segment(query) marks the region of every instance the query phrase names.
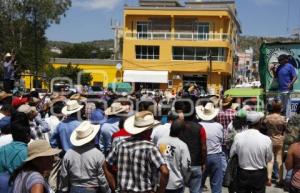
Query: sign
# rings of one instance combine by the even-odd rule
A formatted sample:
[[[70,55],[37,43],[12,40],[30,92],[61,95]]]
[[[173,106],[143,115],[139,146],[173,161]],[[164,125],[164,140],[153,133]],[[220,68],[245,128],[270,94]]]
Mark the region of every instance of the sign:
[[[259,69],[261,81],[262,85],[265,86],[265,87],[268,92],[271,88],[271,86],[273,79],[273,74],[271,70],[272,66],[279,66],[278,59],[277,59],[281,54],[285,54],[290,56],[290,60],[289,62],[294,66],[298,79],[295,83],[294,86],[294,91],[300,92],[300,43],[271,43],[269,44],[263,44],[260,49],[260,58]]]

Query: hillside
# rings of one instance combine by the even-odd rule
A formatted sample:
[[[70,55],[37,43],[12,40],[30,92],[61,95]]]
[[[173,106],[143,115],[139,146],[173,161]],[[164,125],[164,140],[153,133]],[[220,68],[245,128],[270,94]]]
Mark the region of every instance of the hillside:
[[[250,47],[252,47],[254,51],[254,59],[257,60],[259,59],[259,48],[262,42],[264,41],[268,42],[287,41],[291,41],[294,39],[282,37],[268,37],[248,36],[240,36],[238,42],[238,51],[242,51],[249,48]],[[86,42],[81,42],[80,44],[92,45],[100,49],[106,49],[113,48],[114,44],[113,39],[109,39],[107,40],[98,40]],[[56,47],[62,49],[73,44],[73,43],[61,41],[48,41],[49,48],[50,47]]]
[[[110,39],[106,40],[98,40],[85,42],[77,43],[80,44],[85,44],[94,46],[100,49],[102,48],[105,49],[113,48],[114,46],[114,44],[113,39]],[[48,41],[48,46],[51,47],[56,47],[62,49],[67,46],[74,44],[74,43],[67,42],[61,41]]]
[[[257,60],[259,59],[259,49],[262,43],[265,42],[280,42],[285,41],[283,42],[292,41],[294,40],[292,38],[278,37],[267,37],[249,36],[240,36],[238,42],[238,51],[245,51],[243,50],[250,48],[248,47],[252,47],[254,51],[254,59]]]

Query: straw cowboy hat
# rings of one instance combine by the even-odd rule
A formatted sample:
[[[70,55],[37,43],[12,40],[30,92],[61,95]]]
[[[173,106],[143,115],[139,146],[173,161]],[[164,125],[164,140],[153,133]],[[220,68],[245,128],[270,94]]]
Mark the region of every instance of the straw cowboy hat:
[[[62,151],[59,149],[57,149],[51,148],[50,144],[45,140],[35,140],[29,144],[28,147],[28,158],[24,161],[27,162],[39,157],[44,157],[53,156],[58,154]]]
[[[20,106],[19,106],[17,110],[18,112],[22,112],[26,114],[28,114],[32,112],[37,113],[37,111],[36,107],[28,105],[29,104],[24,104]]]
[[[70,115],[81,110],[83,107],[83,105],[79,105],[78,101],[76,100],[70,100],[70,102],[69,100],[64,108],[63,106],[62,113],[65,115]]]
[[[87,101],[87,98],[82,96],[80,95],[82,94],[77,94],[79,93],[72,95],[70,98],[70,100],[77,100],[79,102],[83,102]]]
[[[211,102],[216,106],[214,107],[218,107],[220,104],[220,97],[217,95],[210,97],[209,100]]]
[[[11,96],[13,95],[5,92],[6,91],[1,91],[0,94],[0,101],[1,101],[6,98]]]
[[[105,110],[105,115],[115,115],[128,110],[128,106],[123,105],[119,102],[114,102],[116,103],[112,103],[110,107]]]
[[[228,106],[232,104],[233,98],[232,98],[229,96],[228,96],[222,99],[222,106],[224,107]]]
[[[125,130],[129,133],[133,135],[135,135],[143,132],[149,129],[151,129],[160,123],[160,122],[154,119],[154,114],[149,111],[140,111],[142,112],[137,112],[135,115],[131,116],[125,120],[124,125]]]
[[[200,106],[195,107],[196,113],[198,117],[202,120],[207,121],[209,121],[213,119],[218,115],[219,111],[219,109],[214,107],[214,104],[209,102],[210,103],[208,103],[204,106],[206,107]]]
[[[72,133],[70,139],[71,143],[75,146],[81,146],[89,142],[94,139],[98,132],[100,128],[100,125],[95,125],[90,123],[90,121],[83,121]]]
[[[11,57],[13,56],[9,53],[6,53],[4,57],[5,58]]]

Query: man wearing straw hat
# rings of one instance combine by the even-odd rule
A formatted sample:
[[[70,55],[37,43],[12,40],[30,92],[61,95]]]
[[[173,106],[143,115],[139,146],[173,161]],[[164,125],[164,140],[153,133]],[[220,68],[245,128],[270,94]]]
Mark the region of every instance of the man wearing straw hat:
[[[75,128],[77,128],[80,124],[77,113],[78,112],[83,108],[83,105],[79,105],[79,103],[75,100],[70,100],[62,110],[62,114],[68,117],[60,123],[57,127],[52,136],[50,140],[50,143],[52,147],[58,147],[62,149],[64,153],[72,147],[72,145],[70,141],[70,137]]]
[[[201,124],[205,130],[207,139],[206,141],[207,147],[206,169],[203,174],[202,183],[204,186],[207,175],[210,179],[211,189],[213,193],[222,193],[222,182],[223,178],[222,165],[222,153],[223,131],[223,126],[219,123],[216,122],[216,117],[219,113],[219,109],[215,108],[213,103],[208,102],[205,106],[199,106],[195,108],[198,117],[202,121],[198,124]]]
[[[8,93],[11,93],[14,87],[14,83],[15,77],[14,78],[15,72],[15,60],[11,54],[9,53],[7,53],[4,57],[3,70],[4,68],[4,91]]]
[[[100,144],[100,150],[105,154],[103,155],[107,155],[111,148],[112,140],[112,136],[115,132],[119,131],[119,122],[123,116],[123,118],[127,118],[127,114],[129,113],[125,112],[129,109],[128,106],[123,105],[119,102],[114,102],[116,103],[112,103],[110,107],[105,110],[105,115],[109,117],[108,118],[106,122],[101,126],[100,135],[100,140],[99,138]]]
[[[84,121],[73,131],[70,140],[74,148],[68,150],[63,159],[62,164],[60,176],[61,185],[59,189],[65,192],[75,193],[76,192],[82,192],[97,193],[98,191],[102,193],[109,193],[110,191],[108,184],[105,177],[104,172],[102,168],[105,162],[105,158],[102,152],[98,150],[95,146],[94,140],[101,126],[92,124],[88,121]]]
[[[156,192],[161,193],[165,192],[165,189],[168,182],[169,171],[165,162],[157,147],[153,143],[149,141],[152,130],[159,122],[155,120],[153,114],[148,111],[142,111],[126,119],[124,126],[125,130],[133,136],[122,141],[115,147],[111,151],[106,159],[107,165],[112,166],[117,165],[117,184],[112,174],[105,164],[104,170],[112,191],[116,190],[121,193],[149,193]],[[160,172],[160,176],[159,189],[157,186],[159,177],[157,176]]]

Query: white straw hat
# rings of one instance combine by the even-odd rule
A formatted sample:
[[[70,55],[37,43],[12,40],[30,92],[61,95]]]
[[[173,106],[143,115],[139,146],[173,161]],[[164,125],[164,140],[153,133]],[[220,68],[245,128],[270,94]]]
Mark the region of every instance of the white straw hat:
[[[105,115],[114,115],[128,110],[128,106],[123,105],[119,102],[114,102],[116,103],[112,103],[110,107],[105,110]]]
[[[142,112],[138,112],[134,115],[126,119],[124,123],[124,129],[129,133],[133,135],[135,135],[152,128],[160,123],[160,122],[154,119],[153,113],[152,113],[149,111],[140,111]]]
[[[206,107],[200,106],[195,107],[196,113],[198,117],[202,120],[207,121],[209,121],[213,119],[218,115],[219,111],[219,109],[214,107],[214,104],[209,102],[210,103],[208,103],[204,106]]]
[[[89,142],[94,139],[98,132],[100,128],[100,125],[95,125],[90,123],[90,121],[83,121],[72,133],[70,139],[71,143],[75,146],[81,146]]]
[[[75,100],[71,100],[67,102],[66,106],[62,109],[62,113],[65,115],[70,115],[81,110],[83,107],[83,105],[79,105],[79,103]]]
[[[13,56],[9,53],[6,53],[5,56],[5,58]]]

